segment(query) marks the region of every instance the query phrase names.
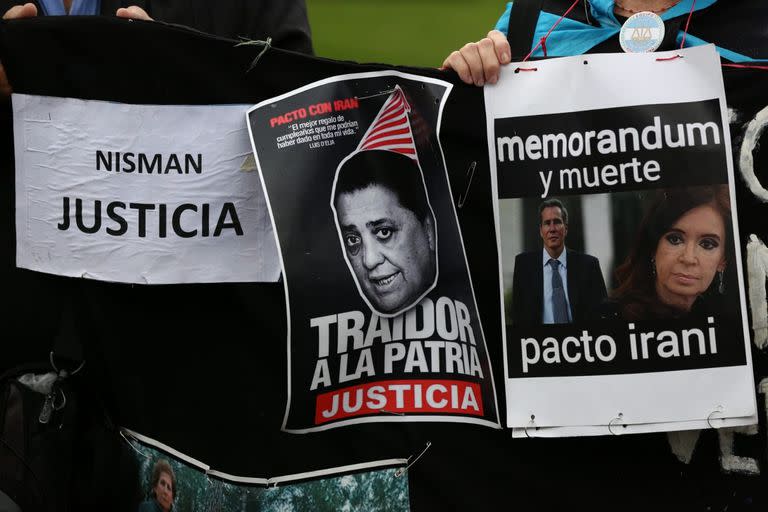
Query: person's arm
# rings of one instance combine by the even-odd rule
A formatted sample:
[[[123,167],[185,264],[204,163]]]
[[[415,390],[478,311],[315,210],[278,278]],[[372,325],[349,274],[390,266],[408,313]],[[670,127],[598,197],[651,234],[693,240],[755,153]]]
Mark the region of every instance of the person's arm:
[[[33,17],[37,15],[37,7],[31,3],[25,3],[27,4],[13,6],[9,10],[5,12],[2,18],[6,20],[28,18]],[[0,100],[5,100],[12,94],[12,88],[9,82],[4,68],[1,61],[0,64]]]
[[[468,43],[459,50],[452,52],[445,60],[441,68],[454,70],[465,83],[482,86],[486,83],[494,84],[498,81],[500,66],[511,62],[511,50],[506,37],[503,33],[497,30],[493,30],[488,33],[487,37],[475,42]]]
[[[196,30],[231,39],[245,39],[266,41],[269,36],[272,40],[271,45],[278,48],[312,54],[312,49],[305,0],[283,0],[279,1],[257,0],[218,0],[213,10],[211,0],[191,0],[187,2],[151,2],[151,9],[147,9],[154,20],[172,24],[188,26]],[[124,11],[120,10],[119,15],[123,15]]]
[[[266,27],[265,33],[272,37],[274,46],[283,49],[295,51],[310,55],[314,54],[311,38],[311,33],[305,0],[283,0],[279,2],[265,2],[267,7],[261,9],[264,21],[261,25]]]

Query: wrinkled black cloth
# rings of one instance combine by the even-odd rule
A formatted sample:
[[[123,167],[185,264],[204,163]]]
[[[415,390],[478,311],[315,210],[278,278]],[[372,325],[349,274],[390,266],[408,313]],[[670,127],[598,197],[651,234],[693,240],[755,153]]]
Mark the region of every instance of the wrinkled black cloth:
[[[663,434],[571,439],[511,439],[510,432],[471,425],[438,423],[364,424],[305,435],[289,435],[280,431],[286,400],[286,314],[282,283],[139,286],[77,280],[20,271],[25,280],[3,288],[14,316],[28,315],[24,334],[27,343],[56,335],[56,328],[43,327],[71,317],[69,330],[85,340],[90,379],[103,396],[117,423],[154,438],[221,471],[237,475],[269,477],[363,462],[419,454],[429,440],[433,445],[408,472],[410,499],[414,512],[487,509],[492,510],[651,510],[759,510],[768,485],[747,477],[720,474],[716,431],[703,432],[692,465],[678,463]],[[194,104],[255,103],[318,80],[340,74],[392,69],[388,66],[336,62],[273,49],[266,52],[250,73],[246,71],[261,48],[233,46],[233,42],[159,24],[88,18],[0,23],[0,54],[19,92],[145,104]],[[470,191],[457,213],[495,377],[500,410],[504,410],[500,301],[483,95],[481,89],[460,84],[454,75],[433,70],[396,68],[455,83],[444,110],[441,137],[454,203],[467,188],[467,169],[476,164]],[[729,100],[747,122],[765,102],[766,77],[744,70],[728,71]],[[744,236],[753,231],[768,240],[765,227],[766,207],[741,189],[737,191]],[[3,227],[13,227],[13,172],[3,172]],[[13,261],[13,235],[6,230],[4,266]],[[100,47],[77,50],[83,39],[101,41]],[[756,506],[752,509],[734,506],[747,495]],[[47,290],[24,292],[31,283]],[[31,67],[23,62],[45,62]]]
[[[189,1],[169,0],[101,0],[99,14],[103,16],[114,16],[118,8],[132,6],[142,7],[155,21],[186,26],[203,32],[231,39],[265,40],[269,37],[275,47],[310,54],[312,53],[311,34],[304,0],[218,0],[214,1],[200,0]],[[4,13],[13,6],[25,3],[21,0],[0,0],[0,14]],[[98,40],[84,40],[86,44],[99,44]],[[42,12],[39,1],[32,1],[38,8],[38,13]],[[201,68],[200,72],[207,72]]]

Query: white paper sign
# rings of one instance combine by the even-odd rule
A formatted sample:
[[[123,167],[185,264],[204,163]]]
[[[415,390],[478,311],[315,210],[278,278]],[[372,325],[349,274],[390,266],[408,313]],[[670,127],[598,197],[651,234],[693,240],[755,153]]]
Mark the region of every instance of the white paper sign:
[[[491,170],[495,197],[505,331],[507,425],[548,436],[622,433],[676,429],[729,419],[729,425],[755,422],[756,407],[738,231],[731,146],[719,57],[711,45],[667,53],[590,55],[508,65],[497,85],[485,88]]]
[[[276,246],[243,117],[245,105],[191,106],[135,105],[14,94],[13,98],[16,176],[17,267],[61,275],[111,281],[146,284],[277,281],[280,271]]]

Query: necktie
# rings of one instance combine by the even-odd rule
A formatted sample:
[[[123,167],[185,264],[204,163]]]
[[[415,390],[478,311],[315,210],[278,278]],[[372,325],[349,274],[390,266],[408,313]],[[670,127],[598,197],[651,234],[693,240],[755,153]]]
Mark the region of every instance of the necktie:
[[[553,291],[552,292],[553,315],[554,323],[569,323],[567,306],[563,284],[559,271],[560,262],[555,259],[550,259],[548,263],[552,269],[552,278],[551,282]]]

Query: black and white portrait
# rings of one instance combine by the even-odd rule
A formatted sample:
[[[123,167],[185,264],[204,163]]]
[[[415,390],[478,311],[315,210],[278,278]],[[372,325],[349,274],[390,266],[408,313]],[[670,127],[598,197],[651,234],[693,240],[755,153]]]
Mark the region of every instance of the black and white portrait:
[[[337,175],[332,202],[344,255],[360,293],[372,310],[382,315],[394,315],[413,305],[435,286],[437,275],[437,251],[435,218],[429,203],[420,170],[415,160],[397,152],[382,150],[358,151],[340,165]]]

